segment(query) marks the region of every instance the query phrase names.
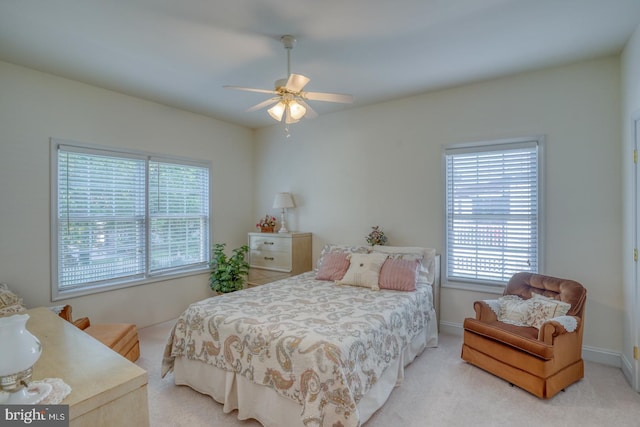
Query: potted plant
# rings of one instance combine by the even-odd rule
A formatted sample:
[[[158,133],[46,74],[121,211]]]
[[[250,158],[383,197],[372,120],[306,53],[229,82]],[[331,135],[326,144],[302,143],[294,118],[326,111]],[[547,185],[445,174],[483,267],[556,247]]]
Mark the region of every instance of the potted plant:
[[[246,244],[233,250],[231,256],[227,257],[224,251],[226,243],[216,243],[213,248],[213,256],[209,263],[211,270],[209,281],[210,286],[213,291],[221,293],[227,293],[243,289],[245,279],[249,271],[249,263],[244,259],[250,249]]]

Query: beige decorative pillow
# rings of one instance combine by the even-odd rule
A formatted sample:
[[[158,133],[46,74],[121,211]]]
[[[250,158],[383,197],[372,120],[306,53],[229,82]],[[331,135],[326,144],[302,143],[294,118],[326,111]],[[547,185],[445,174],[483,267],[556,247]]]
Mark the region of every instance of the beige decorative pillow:
[[[22,298],[18,297],[19,296],[9,290],[8,285],[4,283],[0,283],[0,308],[8,307],[15,305],[22,305]]]
[[[499,309],[498,320],[502,322],[519,326],[527,326],[527,321],[529,309],[529,300],[524,300],[515,295],[507,295],[498,299]]]
[[[530,307],[526,321],[527,325],[532,326],[539,329],[543,323],[555,317],[564,316],[568,312],[571,307],[571,304],[537,294],[534,294],[529,300]]]
[[[387,254],[377,253],[362,254],[356,253],[349,254],[350,265],[343,278],[335,283],[342,285],[349,285],[365,287],[375,290],[379,290],[379,275],[381,267],[387,258]]]
[[[21,313],[25,311],[26,307],[21,304],[13,304],[13,305],[1,307],[0,310],[0,315],[9,315]]]

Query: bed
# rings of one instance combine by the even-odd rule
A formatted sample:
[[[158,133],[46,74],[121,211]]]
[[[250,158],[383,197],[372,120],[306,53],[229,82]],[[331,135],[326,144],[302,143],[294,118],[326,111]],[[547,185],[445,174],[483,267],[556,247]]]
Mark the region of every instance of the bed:
[[[398,247],[348,247],[328,245],[321,252],[317,270],[264,285],[206,299],[190,305],[173,326],[163,356],[162,377],[173,371],[175,384],[188,386],[222,403],[224,412],[238,411],[238,419],[254,418],[266,426],[290,427],[311,426],[358,427],[384,404],[394,387],[402,383],[405,367],[426,348],[438,346],[437,317],[439,277],[439,258],[433,249]],[[345,284],[343,280],[319,280],[321,271],[326,271],[330,254],[344,253],[350,261],[345,280],[363,257],[372,252],[383,253],[385,259],[414,259],[418,261],[415,279],[415,290],[372,289],[368,286]]]

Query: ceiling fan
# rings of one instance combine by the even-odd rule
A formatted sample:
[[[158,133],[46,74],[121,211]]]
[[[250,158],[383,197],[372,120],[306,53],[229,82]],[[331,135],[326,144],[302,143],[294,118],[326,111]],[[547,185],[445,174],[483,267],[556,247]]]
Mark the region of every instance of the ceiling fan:
[[[317,92],[311,92],[303,91],[304,86],[311,80],[307,77],[299,74],[292,74],[290,71],[290,53],[296,43],[296,39],[291,35],[282,35],[281,40],[287,52],[287,72],[288,78],[276,80],[274,90],[259,89],[235,86],[224,86],[225,88],[276,95],[245,110],[248,112],[255,111],[273,105],[268,111],[269,115],[277,121],[284,121],[288,124],[297,122],[304,117],[311,118],[317,117],[317,113],[306,103],[306,100],[345,103],[349,103],[353,102],[353,96],[344,94]]]

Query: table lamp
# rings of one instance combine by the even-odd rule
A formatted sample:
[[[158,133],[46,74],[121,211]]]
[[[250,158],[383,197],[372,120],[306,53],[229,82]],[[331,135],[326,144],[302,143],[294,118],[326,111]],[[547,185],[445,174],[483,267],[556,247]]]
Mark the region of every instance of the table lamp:
[[[0,317],[0,341],[2,345],[2,351],[0,351],[0,404],[37,404],[51,392],[52,388],[51,384],[43,383],[33,389],[28,386],[32,376],[33,366],[39,358],[42,352],[40,341],[26,329],[26,323],[29,318],[29,314],[19,314],[8,317]]]
[[[291,194],[287,192],[280,192],[276,194],[273,205],[273,209],[281,209],[281,228],[277,231],[280,233],[287,233],[289,232],[286,226],[286,221],[285,217],[286,213],[286,209],[295,207]]]

